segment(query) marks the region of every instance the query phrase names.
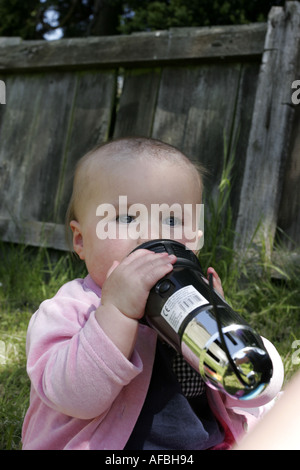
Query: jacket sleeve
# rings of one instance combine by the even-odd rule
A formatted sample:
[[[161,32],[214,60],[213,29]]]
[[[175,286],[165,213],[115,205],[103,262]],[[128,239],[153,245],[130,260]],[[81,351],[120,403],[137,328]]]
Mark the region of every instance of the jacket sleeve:
[[[90,419],[105,413],[121,390],[142,371],[142,362],[137,352],[134,352],[130,361],[125,357],[105,334],[95,319],[95,307],[76,300],[71,300],[61,296],[42,303],[40,308],[33,317],[28,328],[27,343],[27,370],[32,384],[40,398],[46,405],[64,414],[81,419]]]

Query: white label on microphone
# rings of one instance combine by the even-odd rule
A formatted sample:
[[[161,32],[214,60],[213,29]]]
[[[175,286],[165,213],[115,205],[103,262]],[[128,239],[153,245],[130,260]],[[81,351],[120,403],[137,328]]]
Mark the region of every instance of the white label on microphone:
[[[161,315],[177,333],[183,321],[187,316],[191,312],[195,309],[201,306],[209,303],[209,301],[203,296],[191,285],[184,287],[174,293],[166,302],[161,312]]]

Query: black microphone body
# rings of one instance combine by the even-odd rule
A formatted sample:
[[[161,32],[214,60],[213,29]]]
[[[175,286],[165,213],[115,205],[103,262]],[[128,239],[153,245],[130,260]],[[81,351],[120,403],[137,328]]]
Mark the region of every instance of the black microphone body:
[[[182,244],[171,240],[153,240],[140,245],[137,249],[145,248],[155,252],[166,252],[177,255],[177,260],[172,271],[156,283],[150,292],[145,309],[145,317],[149,325],[156,330],[161,339],[168,343],[181,354],[185,359],[202,377],[207,384],[241,400],[247,400],[257,396],[263,391],[268,384],[272,376],[272,362],[261,338],[246,321],[231,308],[227,303],[209,284],[202,271],[200,263],[196,255]]]

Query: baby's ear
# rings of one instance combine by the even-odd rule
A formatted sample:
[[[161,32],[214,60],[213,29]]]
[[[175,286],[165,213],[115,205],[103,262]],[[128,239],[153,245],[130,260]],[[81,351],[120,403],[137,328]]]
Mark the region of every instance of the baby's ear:
[[[70,226],[73,233],[73,245],[74,251],[78,254],[79,258],[83,260],[85,259],[84,252],[83,238],[80,223],[74,220],[73,220],[70,222]]]

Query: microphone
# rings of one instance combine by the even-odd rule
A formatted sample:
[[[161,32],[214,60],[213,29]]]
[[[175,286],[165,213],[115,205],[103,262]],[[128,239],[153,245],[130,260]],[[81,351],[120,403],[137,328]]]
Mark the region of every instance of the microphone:
[[[178,242],[166,239],[149,241],[140,245],[137,249],[148,249],[157,253],[165,252],[176,255],[177,259],[172,271],[157,282],[150,291],[145,310],[145,318],[150,327],[157,331],[159,337],[170,345],[183,356],[188,363],[199,373],[208,385],[240,400],[248,400],[261,394],[270,381],[273,371],[272,362],[261,338],[247,322],[231,308],[227,302],[212,288],[212,275],[209,283],[204,275],[199,261],[196,255],[182,244]]]

